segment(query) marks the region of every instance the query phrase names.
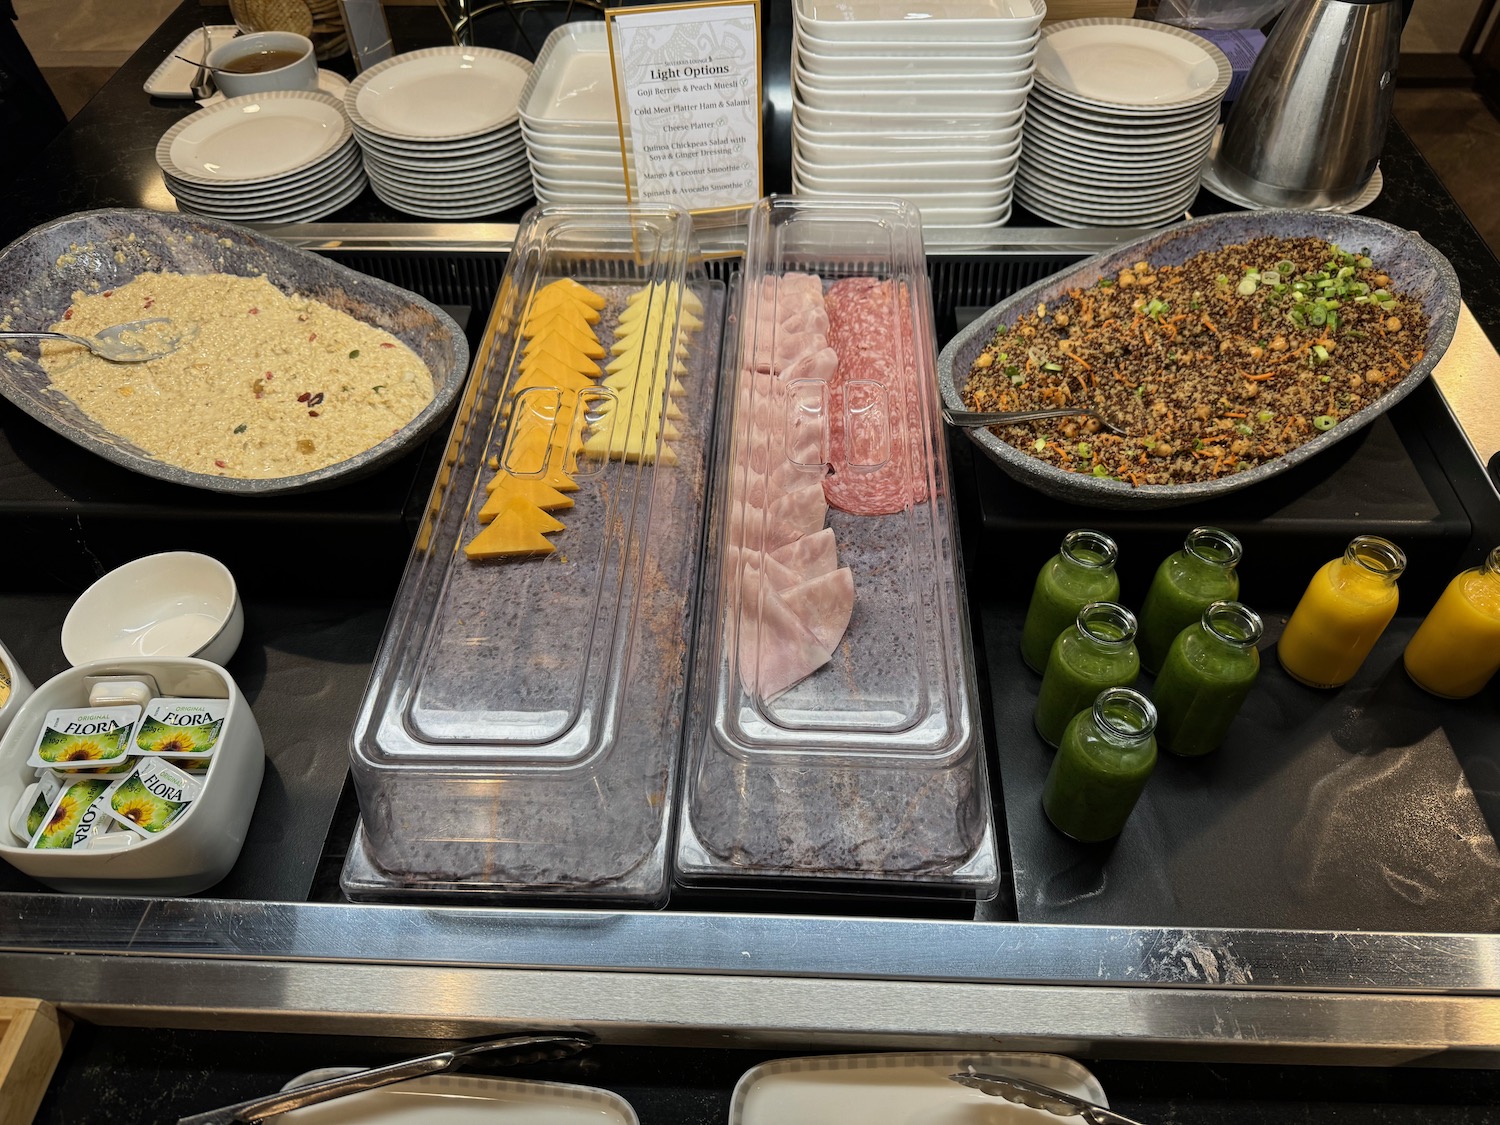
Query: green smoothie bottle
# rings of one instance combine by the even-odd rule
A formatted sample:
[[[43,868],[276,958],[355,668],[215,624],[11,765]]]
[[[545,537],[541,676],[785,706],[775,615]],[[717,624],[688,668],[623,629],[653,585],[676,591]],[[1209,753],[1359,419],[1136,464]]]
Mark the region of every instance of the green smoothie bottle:
[[[1043,788],[1042,801],[1046,816],[1059,831],[1081,842],[1097,842],[1114,838],[1121,832],[1154,768],[1157,756],[1154,732],[1158,716],[1150,700],[1130,688],[1111,688],[1099,694],[1091,709],[1080,712],[1068,725],[1058,752],[1054,758]]]
[[[1255,611],[1236,601],[1215,602],[1205,610],[1199,623],[1184,629],[1172,643],[1155,684],[1153,695],[1158,713],[1157,741],[1162,749],[1183,756],[1203,755],[1217,748],[1256,680],[1260,666],[1256,645],[1263,632],[1263,622]]]
[[[1114,569],[1119,550],[1115,541],[1103,532],[1080,528],[1065,535],[1059,553],[1044,564],[1037,577],[1023,628],[1021,652],[1027,666],[1039,673],[1045,669],[1052,646],[1058,636],[1071,626],[1084,606],[1095,601],[1118,601],[1120,591],[1119,581]]]
[[[1058,746],[1070,721],[1080,712],[1089,709],[1104,688],[1131,686],[1139,674],[1139,657],[1135,645],[1136,619],[1128,609],[1113,602],[1094,602],[1082,607],[1073,626],[1064,631],[1055,641],[1047,661],[1035,711],[1035,727],[1049,746]]]
[[[1198,622],[1209,605],[1217,601],[1233,601],[1239,596],[1239,580],[1235,569],[1242,555],[1241,543],[1232,533],[1213,527],[1198,527],[1189,532],[1182,551],[1167,558],[1158,569],[1142,606],[1139,643],[1142,666],[1154,673],[1160,669],[1174,640],[1183,629]]]

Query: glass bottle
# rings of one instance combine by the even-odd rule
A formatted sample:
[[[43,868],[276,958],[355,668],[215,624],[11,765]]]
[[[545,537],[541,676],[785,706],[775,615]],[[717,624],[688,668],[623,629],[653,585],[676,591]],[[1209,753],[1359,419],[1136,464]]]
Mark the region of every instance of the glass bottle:
[[[1182,756],[1203,755],[1219,747],[1259,673],[1259,657],[1255,646],[1263,632],[1263,621],[1252,609],[1236,601],[1221,601],[1207,607],[1199,623],[1182,630],[1169,649],[1152,692],[1158,715],[1157,740],[1161,749]]]
[[[1396,544],[1375,535],[1356,536],[1342,556],[1328,562],[1314,575],[1292,615],[1277,645],[1278,658],[1289,675],[1308,686],[1323,688],[1343,686],[1355,675],[1396,611],[1398,600],[1397,582],[1407,563],[1404,554]]]
[[[1235,569],[1242,555],[1242,543],[1232,534],[1216,527],[1198,527],[1188,533],[1183,549],[1164,560],[1158,569],[1142,606],[1138,644],[1143,667],[1154,673],[1161,668],[1171,645],[1182,630],[1198,622],[1209,605],[1218,601],[1235,601],[1239,593],[1239,579]]]
[[[1500,667],[1500,546],[1491,551],[1481,566],[1460,572],[1450,583],[1405,648],[1403,662],[1410,677],[1421,688],[1440,697],[1463,700],[1479,692]]]
[[[1072,530],[1064,536],[1059,553],[1044,564],[1037,576],[1022,633],[1021,652],[1027,666],[1039,673],[1044,670],[1054,641],[1073,623],[1084,606],[1093,601],[1118,601],[1120,591],[1119,580],[1115,570],[1118,548],[1114,540],[1105,533],[1088,529]]]
[[[1047,817],[1058,830],[1081,842],[1099,842],[1119,835],[1154,769],[1157,753],[1154,733],[1158,717],[1150,700],[1130,688],[1110,688],[1099,694],[1091,709],[1082,711],[1069,722],[1043,787],[1042,802]]]
[[[1126,608],[1113,602],[1091,602],[1080,611],[1073,626],[1062,633],[1054,643],[1048,659],[1038,697],[1034,719],[1037,730],[1048,744],[1056,748],[1073,717],[1091,706],[1102,689],[1133,684],[1139,675],[1139,658],[1134,641],[1137,625],[1134,615]]]

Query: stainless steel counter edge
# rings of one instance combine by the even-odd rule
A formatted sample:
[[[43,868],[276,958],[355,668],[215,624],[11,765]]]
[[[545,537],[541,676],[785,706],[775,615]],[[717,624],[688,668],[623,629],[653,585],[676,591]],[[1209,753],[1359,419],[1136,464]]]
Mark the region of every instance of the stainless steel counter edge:
[[[1419,1061],[1472,1065],[1500,1061],[1500,1000],[1455,997],[1204,991],[770,978],[367,965],[103,958],[43,955],[4,961],[0,984],[23,983],[73,1014],[99,1023],[453,1038],[540,1027],[586,1029],[608,1041],[731,1047],[1038,1049],[1088,1055],[1234,1059],[1238,1061],[1330,1061],[1385,1065]]]
[[[1481,935],[1207,929],[1197,930],[793,915],[270,903],[204,899],[90,898],[38,895],[7,895],[0,923],[0,954],[67,952],[115,958],[140,957],[590,971],[1090,986],[1206,987],[1224,989],[1500,995],[1500,936]],[[25,983],[13,975],[26,958],[0,959],[0,990]]]

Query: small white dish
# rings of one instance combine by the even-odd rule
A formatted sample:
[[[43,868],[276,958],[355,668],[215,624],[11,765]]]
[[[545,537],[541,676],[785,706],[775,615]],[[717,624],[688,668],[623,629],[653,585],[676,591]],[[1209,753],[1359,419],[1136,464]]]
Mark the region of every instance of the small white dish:
[[[311,166],[333,154],[350,134],[350,126],[336,99],[322,93],[303,91],[275,91],[230,99],[190,115],[170,128],[157,144],[156,159],[163,171],[181,180],[204,184],[253,183],[280,177]]]
[[[992,142],[1021,121],[1025,106],[1001,113],[963,114],[860,110],[826,110],[812,107],[793,96],[793,118],[809,131],[848,134],[864,134],[870,142],[881,136],[914,136],[931,137],[935,134],[951,134],[979,143]]]
[[[747,1071],[735,1086],[729,1113],[729,1125],[825,1125],[829,1122],[848,1122],[863,1125],[978,1125],[1040,1125],[1060,1120],[1050,1114],[979,1093],[948,1080],[947,1075],[969,1069],[1013,1076],[1055,1088],[1107,1107],[1108,1101],[1096,1078],[1080,1064],[1060,1055],[988,1052],[915,1052],[911,1053],[841,1055],[771,1060]]]
[[[197,73],[197,61],[204,58],[204,31],[208,33],[210,51],[228,42],[238,34],[237,25],[212,25],[190,32],[157,67],[142,86],[148,96],[172,99],[189,99],[193,97],[191,85]]]
[[[874,174],[861,175],[846,169],[818,170],[794,159],[793,170],[802,182],[826,190],[843,187],[852,194],[908,196],[912,193],[931,195],[997,196],[1009,189],[1016,172],[1014,164],[997,176],[983,178],[951,178],[946,181],[920,174],[931,169],[912,168],[910,176],[903,170],[880,170]]]
[[[881,72],[865,70],[853,70],[849,72],[829,72],[820,67],[817,60],[803,51],[793,52],[793,73],[800,83],[816,85],[830,92],[860,91],[865,90],[892,91],[908,89],[928,92],[965,93],[975,89],[998,89],[1024,86],[1034,72],[1031,55],[1020,57],[1014,65],[998,66],[981,64],[969,68],[944,62],[942,70],[910,70],[903,72]]]
[[[829,40],[960,43],[971,40],[997,43],[1021,41],[1035,35],[1047,13],[1043,0],[854,0],[794,0],[794,15],[798,26]]]
[[[897,44],[879,45],[873,49],[853,50],[847,43],[824,48],[798,28],[795,33],[795,51],[807,72],[832,77],[907,77],[916,82],[933,75],[982,77],[998,69],[1031,68],[1040,33],[1020,42],[1000,45],[993,50],[980,46],[973,55],[965,53],[967,46],[952,47],[941,56],[907,53]]]
[[[805,106],[821,110],[917,116],[938,115],[974,116],[988,118],[1023,111],[1032,86],[1031,76],[1023,74],[1019,85],[1003,88],[985,88],[977,86],[969,91],[928,91],[919,88],[894,90],[834,91],[801,82],[796,83],[797,99]]]
[[[795,150],[803,159],[832,166],[848,164],[888,164],[903,167],[925,162],[976,162],[976,167],[1006,158],[1017,150],[1021,143],[1022,128],[1019,123],[983,144],[975,144],[963,137],[934,135],[909,143],[881,145],[862,134],[832,134],[809,129],[799,122],[794,122],[792,133]]]
[[[344,105],[351,119],[361,129],[384,136],[417,141],[453,140],[493,131],[517,119],[520,95],[532,72],[531,62],[507,52],[486,47],[434,47],[393,56],[363,72],[346,92]]]
[[[530,161],[534,171],[551,179],[571,179],[609,186],[622,186],[624,182],[623,167],[617,156],[613,163],[595,165],[572,163],[559,163],[538,158],[534,152]]]
[[[228,700],[227,715],[208,770],[197,775],[203,782],[202,793],[182,816],[158,834],[120,849],[30,849],[10,841],[9,833],[0,829],[0,859],[59,891],[86,894],[190,895],[221,881],[237,859],[253,813],[264,772],[264,749],[261,733],[249,705],[231,677],[220,667],[202,659],[137,657],[85,663],[60,673],[39,686],[27,699],[0,740],[0,808],[12,809],[36,774],[27,762],[48,711],[87,705],[92,677],[150,677],[163,695]]]
[[[1044,29],[1035,60],[1039,79],[1044,85],[1089,105],[1154,112],[1176,107],[1218,104],[1232,80],[1232,66],[1222,51],[1204,38],[1170,25],[1135,19],[1094,18],[1058,22]]]
[[[233,576],[224,564],[207,555],[181,551],[144,556],[110,571],[84,591],[66,616],[61,633],[62,650],[70,663],[150,657],[195,657],[223,665],[238,647],[243,631],[243,609]]]
[[[550,34],[537,58],[531,79],[521,94],[519,112],[523,121],[541,128],[551,128],[561,124],[607,124],[612,130],[616,127],[617,113],[607,36],[602,21],[564,23]]]
[[[358,1125],[375,1121],[383,1125],[638,1125],[638,1118],[630,1104],[612,1091],[579,1085],[447,1074],[409,1080],[287,1113],[280,1120],[292,1125]],[[330,1068],[298,1076],[284,1086],[283,1091],[352,1072],[344,1068]]]

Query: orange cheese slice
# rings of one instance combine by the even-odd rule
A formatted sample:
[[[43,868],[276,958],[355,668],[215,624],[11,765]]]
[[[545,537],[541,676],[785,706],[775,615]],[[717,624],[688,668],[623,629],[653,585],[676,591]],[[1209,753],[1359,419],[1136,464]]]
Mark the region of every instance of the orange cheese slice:
[[[530,557],[549,554],[556,550],[554,545],[545,538],[545,533],[562,530],[563,525],[543,510],[514,495],[504,503],[486,526],[463,549],[470,560]]]
[[[574,500],[538,480],[518,478],[502,472],[487,488],[487,497],[477,516],[481,523],[488,523],[506,510],[512,500],[519,499],[544,511],[552,511],[574,507]]]

